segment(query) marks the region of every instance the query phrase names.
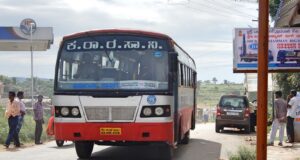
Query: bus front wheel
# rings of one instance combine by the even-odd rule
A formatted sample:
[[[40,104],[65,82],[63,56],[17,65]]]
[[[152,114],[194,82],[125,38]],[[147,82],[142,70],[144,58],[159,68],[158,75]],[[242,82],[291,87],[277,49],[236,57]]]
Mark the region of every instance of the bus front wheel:
[[[58,147],[62,147],[64,143],[64,140],[56,140],[56,143]]]
[[[190,131],[187,131],[184,135],[183,139],[181,140],[181,144],[188,144],[190,139]]]
[[[81,158],[85,159],[90,158],[94,145],[94,142],[92,141],[75,141],[75,146],[76,152],[79,158]]]

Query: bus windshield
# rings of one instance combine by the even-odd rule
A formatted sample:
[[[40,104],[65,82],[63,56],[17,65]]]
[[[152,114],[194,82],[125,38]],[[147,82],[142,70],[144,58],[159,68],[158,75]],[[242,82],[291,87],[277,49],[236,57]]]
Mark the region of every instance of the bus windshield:
[[[58,55],[57,78],[56,77],[57,84],[56,89],[61,90],[168,90],[168,74],[169,70],[168,63],[167,41],[165,40],[149,37],[121,35],[98,35],[96,36],[87,36],[65,41]]]

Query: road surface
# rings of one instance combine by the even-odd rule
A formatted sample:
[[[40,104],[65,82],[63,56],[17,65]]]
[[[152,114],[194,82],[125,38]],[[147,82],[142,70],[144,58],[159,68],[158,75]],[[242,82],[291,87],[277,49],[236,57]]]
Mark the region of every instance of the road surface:
[[[228,152],[235,152],[238,146],[248,143],[244,140],[250,136],[238,131],[228,130],[222,133],[215,133],[214,127],[214,123],[209,123],[207,124],[197,124],[196,130],[191,132],[191,139],[189,145],[180,145],[174,151],[174,160],[209,160],[228,159]],[[46,160],[74,160],[78,159],[72,142],[68,142],[62,147],[57,147],[54,141],[40,145],[36,145],[29,147],[22,147],[17,149],[12,147],[9,150],[0,150],[0,159],[3,160],[9,159],[10,160],[39,160],[37,159]],[[160,160],[160,156],[164,154],[164,150],[155,146],[143,146],[127,147],[105,146],[101,146],[95,145],[92,155],[92,160],[104,159],[109,160]]]

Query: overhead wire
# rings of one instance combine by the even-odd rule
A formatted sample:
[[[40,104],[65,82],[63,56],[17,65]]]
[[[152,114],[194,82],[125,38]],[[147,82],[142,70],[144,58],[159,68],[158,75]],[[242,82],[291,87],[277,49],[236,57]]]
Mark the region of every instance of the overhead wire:
[[[213,1],[206,0],[205,2],[203,1],[194,1],[191,0],[188,2],[193,3],[199,5],[208,7],[214,10],[215,11],[221,12],[225,12],[232,15],[233,13],[236,16],[246,17],[244,16],[251,18],[256,18],[256,17],[247,13],[241,11],[231,6],[229,6],[223,3],[219,2],[213,0]],[[205,3],[200,3],[203,2]]]
[[[217,6],[217,5],[208,0],[204,1],[207,3],[202,3],[190,0],[186,0],[188,1],[185,3],[176,3],[176,5],[180,5],[185,7],[188,8],[192,9],[192,10],[201,12],[212,13],[217,14],[223,16],[234,16],[243,17],[254,18],[258,18],[254,16],[240,11],[236,9],[228,8],[231,6],[227,6],[227,8]],[[207,8],[198,8],[193,5],[191,5],[192,3],[198,5],[200,5],[205,7]],[[168,4],[172,4],[170,0],[168,0]],[[232,11],[234,10],[235,12]],[[239,14],[236,14],[237,13]]]

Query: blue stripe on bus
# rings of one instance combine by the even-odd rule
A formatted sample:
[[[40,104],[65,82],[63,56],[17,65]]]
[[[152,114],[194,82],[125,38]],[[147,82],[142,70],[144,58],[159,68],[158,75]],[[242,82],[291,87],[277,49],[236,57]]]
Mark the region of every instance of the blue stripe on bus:
[[[119,83],[104,83],[100,84],[92,83],[75,83],[77,84],[73,84],[73,88],[76,89],[98,89],[96,88],[105,89],[118,89],[120,87]]]
[[[120,88],[120,87],[119,83],[103,83],[99,85],[99,88],[104,89],[113,89]]]
[[[76,83],[78,84],[73,84],[73,88],[76,89],[96,89],[97,88],[97,84],[93,83],[88,83],[90,84],[84,83]]]

